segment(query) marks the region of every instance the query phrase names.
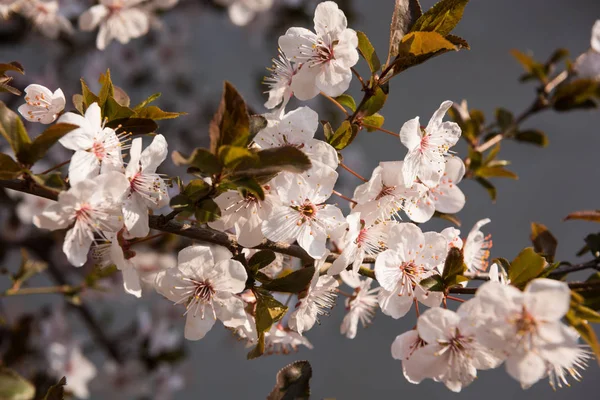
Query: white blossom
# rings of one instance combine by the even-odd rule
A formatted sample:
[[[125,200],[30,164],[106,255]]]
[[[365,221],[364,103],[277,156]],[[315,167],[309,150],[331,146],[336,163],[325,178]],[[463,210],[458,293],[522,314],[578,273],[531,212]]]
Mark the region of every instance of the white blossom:
[[[301,150],[310,158],[315,168],[323,164],[333,169],[337,168],[339,162],[337,152],[332,146],[325,142],[314,138],[319,125],[318,114],[310,108],[305,106],[296,109],[281,116],[267,115],[268,119],[268,126],[262,130],[255,136],[254,141],[262,148],[273,148],[285,146],[292,146]]]
[[[461,134],[461,130],[457,123],[446,121],[442,121],[447,111],[452,105],[452,101],[444,101],[438,110],[433,114],[426,127],[422,130],[418,116],[408,121],[401,128],[400,135],[401,143],[409,149],[405,158],[402,170],[406,184],[414,182],[417,178],[428,187],[436,187],[445,169],[446,157],[450,148],[456,144]]]
[[[465,166],[461,159],[457,157],[452,157],[447,160],[445,170],[437,185],[429,187],[421,196],[405,204],[405,211],[411,220],[418,223],[423,223],[428,221],[433,216],[435,211],[450,214],[458,213],[464,207],[466,200],[464,194],[457,185],[463,178],[465,171]]]
[[[39,228],[53,230],[64,229],[72,225],[65,237],[63,244],[63,251],[70,263],[76,266],[81,266],[86,262],[89,249],[94,240],[94,234],[106,240],[106,233],[117,233],[123,226],[123,220],[121,210],[121,202],[129,184],[122,174],[115,172],[111,172],[77,183],[68,190],[60,193],[57,201],[48,206],[41,214],[34,217],[33,222]]]
[[[346,298],[345,303],[347,312],[342,322],[340,332],[348,338],[352,339],[356,337],[357,330],[359,322],[365,327],[371,323],[372,319],[375,314],[378,302],[377,296],[381,287],[371,288],[373,281],[371,278],[360,279],[360,277],[357,273],[350,271],[343,271],[339,274],[344,283],[354,289],[352,297]]]
[[[356,212],[347,216],[346,220],[348,226],[341,243],[342,252],[327,271],[329,275],[336,275],[345,269],[348,265],[352,265],[352,271],[357,272],[365,256],[371,256],[380,252],[386,247],[389,228],[395,222],[374,219],[372,214],[363,217],[360,212]]]
[[[382,162],[375,168],[369,181],[358,186],[355,191],[353,199],[359,204],[353,209],[353,212],[361,212],[364,216],[372,212],[376,218],[386,219],[402,210],[406,211],[411,210],[409,204],[415,202],[426,193],[427,187],[419,183],[409,186],[405,183],[402,172],[403,168],[403,161],[396,162]]]
[[[243,265],[238,261],[231,259],[232,255],[230,251],[223,247],[202,245],[194,245],[186,248],[179,252],[178,259],[178,267],[157,273],[156,286],[158,292],[177,304],[184,304],[186,308],[185,338],[189,340],[198,340],[204,337],[218,319],[227,327],[236,328],[244,323],[245,315],[243,301],[235,295],[243,291],[247,278],[247,273]]]
[[[419,349],[426,345],[422,338],[421,339],[416,329],[414,329],[397,336],[391,346],[391,352],[393,359],[402,360],[403,374],[410,383],[418,384],[426,378],[424,371],[418,367],[419,360],[412,359],[413,354]]]
[[[488,272],[490,281],[495,282],[497,282],[501,284],[506,285],[510,284],[510,281],[507,273],[501,265],[500,267],[497,263],[493,263],[490,267]]]
[[[47,37],[51,39],[57,39],[62,31],[71,35],[74,31],[70,21],[66,17],[59,13],[59,2],[55,0],[27,0],[22,3],[19,12],[33,23],[34,27]]]
[[[509,375],[520,382],[525,389],[552,372],[568,365],[568,359],[562,360],[563,355],[569,352],[578,352],[576,335],[571,328],[563,324],[561,320],[570,308],[570,290],[566,282],[542,278],[531,281],[523,292],[512,286],[503,285],[497,282],[487,282],[478,289],[474,300],[479,302],[480,313],[476,316],[481,320],[476,328],[477,340],[492,350],[503,352],[506,356],[506,369]],[[567,361],[565,365],[560,362]]]
[[[486,271],[489,263],[490,251],[493,245],[490,235],[484,235],[480,228],[492,221],[488,218],[479,221],[475,224],[464,241],[460,237],[460,230],[453,228],[446,228],[441,233],[447,240],[450,247],[456,247],[463,250],[464,260],[469,272],[475,273]]]
[[[600,20],[597,20],[593,26],[591,39],[590,43],[591,47],[588,51],[579,56],[575,61],[574,68],[579,77],[591,79],[600,80]]]
[[[102,121],[101,110],[97,103],[93,103],[87,109],[84,116],[70,112],[66,113],[59,118],[58,123],[67,123],[79,126],[62,137],[59,141],[66,148],[75,151],[69,165],[69,180],[72,185],[93,178],[101,173],[122,168],[122,146],[118,136],[113,129],[104,126]]]
[[[118,40],[121,44],[126,44],[132,39],[138,38],[148,33],[150,23],[150,19],[147,12],[138,6],[145,0],[99,0],[100,4],[95,5],[83,13],[79,18],[79,28],[83,31],[91,31],[95,29],[99,26],[99,30],[96,41],[96,45],[99,50],[104,50],[109,43],[114,39]]]
[[[439,305],[443,297],[443,292],[429,292],[419,284],[422,280],[438,273],[437,266],[443,263],[447,252],[447,241],[441,234],[433,232],[422,233],[421,229],[412,223],[402,223],[390,227],[388,245],[389,249],[379,254],[375,263],[375,274],[382,289],[379,295],[379,305],[384,313],[397,319],[405,315],[410,309],[414,301],[418,301],[430,307]]]
[[[257,13],[264,12],[271,8],[273,4],[273,0],[215,0],[219,4],[228,7],[228,14],[231,21],[238,26],[245,26],[254,18]]]
[[[229,190],[217,196],[214,200],[221,210],[221,216],[217,223],[208,223],[212,228],[220,230],[227,230],[234,228],[237,241],[242,246],[250,248],[256,246],[261,243],[264,238],[262,231],[262,224],[271,214],[273,209],[280,205],[280,200],[275,191],[270,184],[262,185],[265,196],[263,200],[248,192],[244,197],[238,190]]]
[[[338,230],[343,229],[345,221],[341,212],[336,206],[323,203],[331,196],[338,174],[332,169],[325,166],[321,168],[313,169],[304,174],[291,174],[285,177],[280,176],[276,179],[282,178],[276,188],[283,204],[275,207],[271,215],[263,222],[262,231],[265,237],[276,242],[286,242],[290,243],[297,239],[299,245],[312,257],[318,259],[324,256],[326,251],[326,243],[328,236]]]
[[[272,58],[273,66],[267,69],[272,73],[269,77],[265,77],[262,82],[270,88],[267,92],[269,97],[267,102],[263,105],[268,109],[272,109],[281,104],[281,112],[282,114],[289,100],[293,94],[291,86],[293,78],[297,72],[297,64],[293,64],[279,48],[279,53],[278,58]]]
[[[311,329],[318,320],[319,315],[328,314],[327,310],[332,308],[335,303],[337,287],[340,285],[335,278],[327,275],[320,276],[320,271],[323,261],[317,260],[314,275],[306,292],[300,295],[299,303],[296,308],[291,314],[288,321],[288,326],[300,334]]]
[[[58,342],[54,342],[49,345],[47,349],[47,357],[49,362],[50,372],[55,378],[59,379],[65,377],[67,381],[66,390],[73,393],[76,398],[88,398],[90,394],[88,387],[88,383],[97,375],[97,370],[93,363],[88,360],[83,354],[80,347],[75,344],[66,345]]]
[[[33,122],[38,122],[44,124],[50,124],[56,120],[65,107],[66,102],[64,94],[60,88],[53,93],[47,88],[41,85],[35,84],[30,84],[25,89],[25,99],[26,103],[22,105],[18,108],[19,113],[27,120]]]
[[[301,100],[307,100],[314,97],[321,91],[330,96],[338,96],[344,93],[349,87],[352,77],[351,69],[358,61],[358,39],[355,31],[347,27],[347,20],[342,10],[333,1],[327,1],[319,4],[315,9],[314,25],[316,34],[305,28],[289,28],[285,35],[279,38],[279,46],[288,57],[293,61],[301,64],[297,73],[292,81],[292,89],[295,96]]]
[[[131,237],[146,237],[149,232],[148,210],[157,210],[169,204],[169,196],[166,185],[162,177],[156,173],[157,168],[166,158],[168,153],[166,140],[161,134],[155,136],[151,144],[142,151],[142,138],[137,138],[132,141],[129,162],[125,170],[125,176],[131,184],[123,204],[124,223]]]
[[[460,392],[462,388],[470,384],[477,377],[477,370],[482,370],[494,368],[501,364],[503,359],[477,341],[474,330],[460,318],[461,310],[457,312],[437,307],[425,311],[419,318],[417,322],[417,331],[420,338],[428,344],[415,350],[411,357],[411,363],[406,365],[408,375],[413,376],[430,378],[443,382],[451,391]]]

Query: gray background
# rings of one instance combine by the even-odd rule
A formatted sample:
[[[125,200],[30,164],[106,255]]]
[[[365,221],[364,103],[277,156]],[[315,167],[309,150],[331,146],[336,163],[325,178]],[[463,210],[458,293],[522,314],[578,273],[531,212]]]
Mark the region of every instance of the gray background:
[[[468,100],[470,107],[481,109],[490,117],[498,105],[518,113],[531,103],[535,86],[516,81],[522,70],[508,52],[513,48],[530,51],[542,61],[557,47],[569,48],[573,57],[588,49],[591,26],[600,15],[600,2],[596,0],[473,0],[467,7],[463,20],[454,33],[466,39],[473,49],[438,57],[393,79],[389,99],[382,112],[386,117],[385,127],[397,132],[404,121],[417,115],[425,122],[443,100]],[[415,321],[412,314],[401,320],[394,320],[379,313],[371,327],[359,330],[356,340],[349,340],[338,333],[344,310],[342,299],[321,324],[306,334],[315,350],[301,349],[297,354],[267,357],[246,362],[246,349],[218,326],[200,342],[188,342],[190,356],[186,373],[188,380],[186,390],[175,395],[176,399],[217,398],[264,398],[273,386],[277,370],[289,362],[306,358],[312,363],[314,375],[311,384],[315,398],[359,399],[368,398],[447,398],[456,396],[442,385],[428,381],[415,387],[402,377],[401,362],[391,359],[390,346],[395,336],[411,328]],[[523,144],[505,143],[500,156],[512,161],[511,169],[519,174],[519,181],[497,180],[498,200],[494,205],[483,189],[474,182],[466,181],[461,186],[469,200],[460,215],[465,235],[476,220],[489,217],[493,222],[485,228],[494,238],[492,257],[512,258],[529,243],[529,225],[533,220],[546,224],[559,239],[558,258],[573,261],[585,235],[598,230],[597,224],[561,221],[571,211],[599,208],[599,183],[598,150],[600,146],[600,118],[597,112],[578,112],[559,114],[549,111],[528,120],[524,126],[544,130],[550,138],[550,146],[542,149]],[[210,103],[215,103],[223,80],[231,80],[257,110],[262,110],[256,76],[276,52],[275,40],[262,38],[260,20],[246,28],[233,27],[223,14],[202,13],[188,29],[193,38],[182,50]],[[600,391],[599,368],[593,361],[581,381],[555,393],[544,380],[525,392],[502,369],[480,372],[478,379],[459,395],[466,399],[549,398],[561,399],[582,397],[597,398]],[[380,132],[363,132],[344,154],[347,163],[366,177],[380,161],[403,159],[405,150],[397,139]],[[393,0],[354,1],[355,18],[351,27],[366,32],[382,58],[387,48],[389,22],[393,6]],[[0,59],[28,57],[31,63],[44,63],[41,53],[31,58],[31,48],[15,50],[4,47],[0,49]],[[205,141],[206,129],[197,127],[184,141],[198,146]],[[361,183],[341,170],[341,191],[351,195],[353,185]],[[51,58],[54,50],[44,41],[33,44]],[[441,229],[446,223],[435,221],[426,225],[426,229]],[[175,13],[167,15],[167,23],[178,22]],[[432,6],[433,0],[423,0],[423,9]],[[358,97],[358,84],[355,80],[351,91]],[[310,103],[317,109],[323,103],[318,100]],[[464,147],[459,147],[458,154],[464,156]],[[77,72],[68,79],[78,79]],[[290,109],[299,105],[291,102]]]

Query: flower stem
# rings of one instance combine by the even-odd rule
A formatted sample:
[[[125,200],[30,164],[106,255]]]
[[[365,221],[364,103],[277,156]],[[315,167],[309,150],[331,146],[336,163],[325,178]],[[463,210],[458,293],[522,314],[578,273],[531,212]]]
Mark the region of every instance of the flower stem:
[[[363,177],[353,170],[344,164],[340,162],[339,166],[340,166],[344,169],[349,172],[356,177],[364,182],[368,182],[368,180]]]
[[[337,195],[337,196],[354,204],[357,204],[357,202],[346,196],[337,191],[333,190],[333,194]]]
[[[320,92],[320,94],[331,102],[338,108],[347,116],[349,115],[347,111],[338,101],[322,92]]]
[[[351,70],[360,82],[362,86],[363,89],[367,88],[367,86],[362,77],[354,67],[351,67]]]
[[[379,127],[362,123],[361,125],[366,128],[378,130],[380,131],[396,137],[399,138],[400,136],[400,135],[389,130]]]
[[[57,169],[61,168],[61,167],[70,163],[70,160],[67,160],[48,169],[40,173],[40,175],[44,175]]]

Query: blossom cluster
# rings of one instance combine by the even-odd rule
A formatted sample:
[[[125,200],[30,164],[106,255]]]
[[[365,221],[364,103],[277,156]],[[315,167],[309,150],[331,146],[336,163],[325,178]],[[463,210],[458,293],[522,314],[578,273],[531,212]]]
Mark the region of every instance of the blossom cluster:
[[[466,165],[452,150],[463,133],[457,123],[443,120],[454,103],[444,100],[424,127],[417,116],[405,122],[397,136],[407,152],[403,159],[381,162],[349,198],[335,190],[341,160],[338,151],[329,143],[315,137],[319,127],[319,114],[307,106],[286,110],[292,96],[303,102],[320,94],[333,98],[346,92],[353,77],[352,67],[358,62],[358,35],[347,26],[346,17],[334,2],[326,1],[316,7],[313,32],[304,28],[291,28],[279,38],[280,56],[274,62],[266,107],[273,111],[263,114],[266,125],[255,134],[248,150],[255,151],[291,147],[300,150],[310,161],[310,168],[303,172],[282,171],[261,185],[264,198],[252,192],[233,189],[214,191],[220,217],[208,223],[211,229],[233,235],[243,252],[216,245],[194,244],[180,250],[175,264],[149,272],[143,269],[143,257],[131,248],[150,234],[149,214],[167,207],[170,197],[165,177],[156,172],[169,153],[165,136],[157,133],[145,149],[141,140],[106,125],[107,117],[96,101],[81,113],[65,112],[65,94],[35,84],[25,88],[25,103],[18,110],[28,121],[50,124],[55,121],[76,126],[58,142],[73,153],[68,167],[69,188],[32,220],[37,227],[52,230],[67,229],[62,250],[71,264],[79,268],[88,262],[90,248],[96,263],[116,266],[122,273],[125,292],[141,298],[143,281],[174,303],[185,317],[185,339],[202,340],[218,321],[252,346],[262,344],[266,353],[292,351],[301,346],[313,348],[305,335],[336,302],[342,282],[352,290],[345,300],[346,313],[339,331],[351,339],[374,318],[377,308],[395,320],[405,316],[414,307],[418,317],[416,328],[397,337],[392,346],[392,357],[402,361],[404,376],[414,384],[429,378],[445,384],[451,391],[459,391],[476,379],[477,370],[497,368],[504,362],[507,372],[525,388],[548,376],[554,386],[566,385],[568,375],[577,379],[590,354],[578,345],[578,332],[560,321],[569,311],[571,293],[566,282],[542,278],[532,280],[523,291],[511,285],[502,267],[494,263],[489,269],[489,281],[478,288],[476,295],[454,311],[447,309],[448,294],[423,283],[442,278],[450,252],[459,251],[469,276],[487,271],[492,240],[480,230],[491,220],[482,218],[463,239],[458,228],[447,228],[440,232],[424,231],[419,227],[437,214],[457,214],[465,205],[466,198],[459,185],[465,175]],[[302,290],[269,294],[277,304],[295,304],[292,312],[276,319],[266,330],[260,330],[259,309],[268,286],[256,283],[246,262],[258,253],[255,248],[268,241],[284,244],[297,243],[314,262],[314,270]],[[114,38],[124,43],[146,32],[151,21],[144,2],[103,0],[80,17],[80,29],[88,30],[100,26],[97,44],[102,49]],[[308,269],[281,255],[259,272],[271,281]],[[77,397],[87,397],[86,383],[97,371],[83,361],[82,376],[72,379],[82,385],[69,387]],[[348,213],[330,200],[335,195],[350,202]],[[595,24],[592,51],[600,51],[599,24]],[[170,7],[177,2],[153,1],[152,7]],[[51,352],[66,353],[65,347],[51,345]],[[365,259],[372,259],[373,268],[365,267]],[[70,357],[82,357],[75,347]],[[421,314],[419,303],[429,308]]]

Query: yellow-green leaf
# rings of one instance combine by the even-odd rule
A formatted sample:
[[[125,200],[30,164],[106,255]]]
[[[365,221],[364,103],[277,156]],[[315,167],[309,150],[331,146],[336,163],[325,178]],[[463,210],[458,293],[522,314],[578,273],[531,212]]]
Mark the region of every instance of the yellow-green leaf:
[[[30,400],[34,398],[35,394],[35,388],[33,384],[14,371],[5,367],[0,367],[0,399],[5,400]]]
[[[315,267],[311,267],[303,268],[295,271],[281,278],[275,279],[267,283],[264,283],[261,287],[266,290],[273,291],[291,293],[298,293],[306,289],[315,273]]]
[[[418,0],[395,0],[395,5],[390,28],[389,58],[392,58],[398,55],[400,42],[406,33],[409,32],[413,24],[421,17],[422,13],[421,7]]]
[[[358,49],[360,53],[366,61],[372,73],[377,72],[381,67],[381,63],[373,46],[364,32],[357,31],[358,41]]]
[[[223,145],[231,145],[243,147],[248,145],[250,130],[250,121],[245,101],[232,84],[225,81],[223,93],[219,107],[212,119],[209,128],[211,147],[212,153],[217,153],[218,148]]]
[[[535,252],[534,248],[528,247],[521,251],[512,262],[508,274],[512,285],[522,288],[526,286],[528,282],[538,277],[543,271],[547,264],[546,259]]]
[[[26,130],[20,117],[14,112],[7,107],[5,103],[0,101],[0,134],[6,139],[13,150],[14,154],[17,155],[27,147],[31,142]]]
[[[516,133],[514,137],[516,141],[532,144],[543,147],[547,146],[549,142],[547,137],[545,133],[539,130],[533,129],[529,129],[531,130],[520,131]]]
[[[0,179],[13,179],[17,177],[21,172],[21,167],[11,157],[4,153],[0,153]]]
[[[222,166],[218,158],[208,150],[201,148],[196,148],[188,158],[176,150],[172,154],[172,160],[174,164],[178,166],[183,165],[188,165],[195,168],[200,172],[208,176],[215,174],[221,171]]]
[[[358,132],[358,127],[346,120],[340,126],[333,135],[328,142],[331,145],[337,150],[341,150],[348,146],[352,142],[356,136]]]
[[[162,110],[156,106],[147,106],[143,108],[136,111],[134,116],[137,118],[156,120],[173,119],[183,115],[188,114],[184,112],[167,112]]]
[[[351,95],[347,94],[343,94],[335,98],[336,101],[344,106],[348,108],[353,112],[356,111],[356,103],[354,99]]]
[[[410,31],[412,32],[421,31],[433,31],[445,36],[449,34],[454,29],[461,19],[465,8],[469,0],[441,0],[425,13],[415,22]]]
[[[226,168],[231,169],[235,169],[239,166],[246,167],[252,167],[259,162],[259,157],[248,149],[244,147],[233,146],[229,145],[224,145],[220,147],[219,146],[218,155],[221,162]]]
[[[57,123],[47,128],[44,132],[34,139],[34,141],[23,150],[18,156],[21,162],[28,165],[32,165],[39,160],[43,158],[51,147],[55,145],[57,141],[70,132],[79,127],[76,125],[61,123]]]

